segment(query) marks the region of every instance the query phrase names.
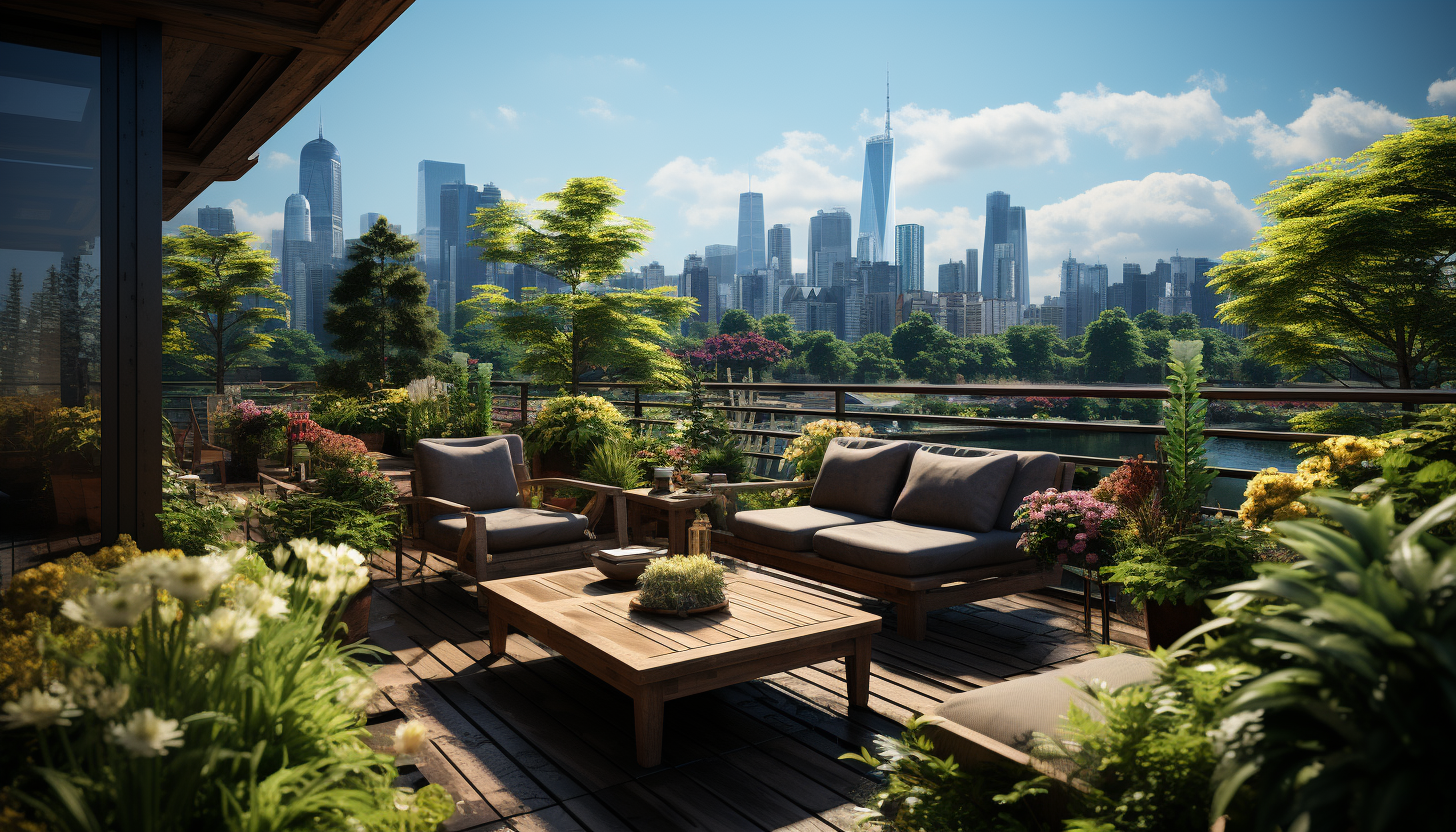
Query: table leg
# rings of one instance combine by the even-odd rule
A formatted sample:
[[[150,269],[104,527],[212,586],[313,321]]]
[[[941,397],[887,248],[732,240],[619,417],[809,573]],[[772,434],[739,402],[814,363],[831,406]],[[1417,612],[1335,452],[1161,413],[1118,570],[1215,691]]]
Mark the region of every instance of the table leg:
[[[498,598],[494,603],[490,604],[488,613],[489,623],[489,632],[491,653],[495,655],[505,655],[509,625],[501,602]]]
[[[687,554],[686,539],[686,512],[679,510],[670,510],[668,514],[669,536],[669,554]]]
[[[628,502],[628,527],[630,536],[633,538],[633,542],[640,544],[646,541],[641,528],[642,523],[641,514],[642,513],[640,505],[634,502]]]
[[[637,760],[641,766],[650,768],[660,764],[662,755],[662,747],[664,712],[664,702],[662,688],[657,685],[648,685],[639,689],[634,698],[634,714]]]
[[[872,637],[867,635],[856,638],[854,652],[846,658],[846,669],[849,704],[853,706],[866,707],[868,703]]]

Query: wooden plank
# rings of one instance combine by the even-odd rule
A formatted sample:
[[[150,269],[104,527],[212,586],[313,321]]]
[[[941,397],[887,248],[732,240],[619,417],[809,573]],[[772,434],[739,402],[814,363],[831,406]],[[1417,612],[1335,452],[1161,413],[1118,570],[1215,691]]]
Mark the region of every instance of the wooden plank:
[[[825,769],[820,775],[825,779],[841,782],[848,789],[858,789],[863,781],[843,777],[845,768],[826,758],[817,758],[822,761],[818,766],[795,765],[777,753],[767,753],[764,748],[751,747],[723,756],[725,761],[767,788],[776,789],[797,805],[821,818],[832,826],[846,832],[857,829],[855,803],[807,774],[805,769]]]
[[[752,778],[734,766],[720,759],[712,759],[689,765],[677,770],[720,799],[763,829],[794,832],[834,832],[834,827],[795,804],[774,788]]]
[[[615,815],[593,796],[584,796],[567,801],[561,805],[589,832],[633,832],[632,828]]]
[[[518,832],[588,832],[585,828],[580,824],[560,806],[552,806],[539,811],[511,818],[508,821],[511,827]]]
[[[730,804],[718,799],[674,768],[639,780],[639,787],[650,792],[652,796],[694,822],[692,826],[682,828],[706,830],[710,832],[761,832],[761,827],[742,815],[737,809],[736,803]]]

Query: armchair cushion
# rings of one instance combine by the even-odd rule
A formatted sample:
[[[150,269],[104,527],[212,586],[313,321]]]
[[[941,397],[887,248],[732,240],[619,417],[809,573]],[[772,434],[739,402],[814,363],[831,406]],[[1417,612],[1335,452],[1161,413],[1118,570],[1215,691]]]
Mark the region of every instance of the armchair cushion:
[[[510,447],[504,441],[472,446],[452,445],[423,440],[415,445],[414,459],[421,476],[421,484],[424,495],[443,498],[479,511],[519,507],[520,501]]]
[[[906,469],[918,445],[908,442],[892,442],[874,447],[852,448],[832,441],[828,446],[810,498],[810,506],[820,509],[843,511],[883,519],[889,517],[905,478]]]
[[[897,521],[958,529],[973,532],[988,532],[994,527],[1010,484],[1017,469],[1017,457],[1013,454],[990,454],[978,456],[960,456],[919,449],[914,453],[905,485],[894,505],[891,517]]]
[[[1024,497],[1034,492],[1061,486],[1057,481],[1061,460],[1057,454],[1046,452],[1018,452],[1016,470],[1008,488],[996,520],[995,529],[1011,530],[1015,513]]]
[[[824,509],[811,506],[790,507],[737,512],[729,520],[728,529],[733,535],[762,545],[793,552],[804,552],[812,549],[815,533],[825,529],[844,525],[874,522],[877,518],[845,511]]]
[[[824,559],[881,573],[906,577],[917,577],[1024,560],[1023,554],[1017,549],[1019,533],[999,531],[972,533],[957,529],[916,525],[895,521],[882,521],[820,530],[813,537],[813,551]]]
[[[585,539],[588,526],[588,518],[580,514],[528,508],[504,508],[475,513],[485,524],[487,550],[491,553],[501,553],[578,542]],[[453,551],[457,549],[466,530],[466,514],[437,514],[424,522],[421,531],[427,541],[439,547]]]

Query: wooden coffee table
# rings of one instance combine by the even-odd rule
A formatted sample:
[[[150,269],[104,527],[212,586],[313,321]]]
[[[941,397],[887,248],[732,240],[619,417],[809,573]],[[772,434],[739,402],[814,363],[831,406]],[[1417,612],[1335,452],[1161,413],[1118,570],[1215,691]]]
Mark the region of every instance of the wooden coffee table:
[[[779,584],[727,575],[728,609],[687,618],[631,612],[627,603],[637,592],[630,584],[605,580],[593,567],[576,570],[481,582],[480,590],[488,601],[491,652],[505,654],[508,628],[513,627],[541,641],[588,672],[633,698],[637,761],[646,768],[660,764],[665,701],[845,656],[849,704],[867,706],[871,636],[882,628],[879,616]]]

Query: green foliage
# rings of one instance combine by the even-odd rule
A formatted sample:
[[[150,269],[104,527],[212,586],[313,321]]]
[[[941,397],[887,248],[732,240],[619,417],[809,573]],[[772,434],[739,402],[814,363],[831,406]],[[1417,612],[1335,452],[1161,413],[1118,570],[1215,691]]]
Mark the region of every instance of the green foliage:
[[[1006,350],[1018,376],[1023,380],[1034,381],[1045,381],[1051,379],[1057,367],[1057,355],[1063,345],[1054,327],[1040,326],[1016,325],[1008,328],[1004,334]]]
[[[1170,346],[1169,398],[1164,402],[1164,424],[1167,431],[1166,439],[1161,443],[1161,454],[1164,467],[1164,496],[1161,508],[1176,534],[1197,523],[1204,499],[1218,473],[1207,466],[1203,432],[1208,403],[1199,394],[1198,387],[1202,380],[1202,342],[1173,341]]]
[[[747,458],[737,442],[730,439],[722,444],[708,448],[697,458],[696,467],[698,471],[713,474],[725,474],[730,482],[738,482],[742,480],[747,462]]]
[[[875,754],[864,748],[857,754],[844,754],[840,758],[860,762],[885,773],[883,782],[870,798],[860,822],[869,828],[894,832],[1023,832],[1053,828],[1050,820],[1055,817],[1055,801],[1046,797],[1052,784],[1049,778],[1010,764],[966,768],[949,756],[939,757],[923,729],[937,719],[912,716],[900,737],[877,736]]]
[[[889,383],[900,379],[904,372],[903,364],[893,357],[893,346],[890,338],[882,333],[872,332],[866,334],[852,346],[855,357],[855,382],[860,383]]]
[[[705,451],[732,441],[732,435],[723,411],[707,409],[710,399],[701,376],[695,375],[688,389],[688,404],[682,420],[681,439],[685,447],[699,451]]]
[[[377,470],[361,470],[343,467],[330,467],[318,472],[319,493],[332,500],[349,504],[372,514],[378,514],[393,506],[399,497],[399,491],[388,476]]]
[[[578,396],[558,395],[543,404],[534,421],[523,427],[521,431],[528,454],[547,453],[558,450],[569,453],[576,465],[587,458],[596,447],[609,442],[625,442],[631,435],[628,421],[615,406],[600,396]]]
[[[1134,605],[1145,606],[1150,602],[1195,604],[1213,590],[1254,576],[1253,566],[1273,544],[1264,533],[1245,530],[1241,523],[1211,520],[1197,525],[1154,546],[1131,539],[1123,543],[1117,560],[1104,573],[1103,580],[1121,585],[1121,590]]]
[[[1274,524],[1287,546],[1306,558],[1297,564],[1260,564],[1259,579],[1230,587],[1210,632],[1219,638],[1215,653],[1249,661],[1263,671],[1225,703],[1219,751],[1224,755],[1210,817],[1219,816],[1241,790],[1252,789],[1258,797],[1248,829],[1437,830],[1449,827],[1449,819],[1431,801],[1448,786],[1449,738],[1456,729],[1456,668],[1450,649],[1456,642],[1456,547],[1431,533],[1456,517],[1456,496],[1448,497],[1403,529],[1388,498],[1365,510],[1331,498],[1306,498],[1332,525],[1307,519]]]
[[[245,232],[212,237],[198,227],[183,226],[177,236],[164,237],[163,310],[168,331],[164,339],[167,351],[192,357],[215,383],[215,393],[222,393],[225,373],[256,352],[270,347],[272,336],[257,329],[268,320],[286,320],[285,316],[265,302],[286,303],[289,297],[271,279],[276,261],[265,252],[250,247],[256,235]],[[244,307],[244,300],[254,296],[263,303]]]
[[[586,465],[581,472],[581,477],[585,481],[628,489],[641,487],[646,484],[646,478],[631,445],[623,442],[608,442],[597,446],[591,453]]]
[[[419,245],[406,236],[392,232],[383,216],[347,252],[354,265],[340,275],[330,294],[330,304],[324,319],[324,328],[335,337],[333,347],[350,358],[320,375],[343,384],[346,391],[357,394],[366,392],[370,385],[382,386],[393,362],[420,360],[442,349],[444,339],[438,328],[438,312],[427,304],[429,289],[423,274],[412,264]]]
[[[1312,369],[1333,380],[1364,374],[1398,387],[1430,387],[1452,378],[1456,347],[1456,285],[1450,280],[1456,259],[1456,118],[1441,117],[1412,120],[1409,130],[1389,136],[1346,159],[1334,159],[1297,171],[1257,200],[1268,219],[1252,248],[1223,255],[1222,265],[1209,272],[1211,288],[1233,297],[1218,310],[1221,320],[1249,325],[1254,354],[1296,376]]]
[[[1409,523],[1451,494],[1456,493],[1456,407],[1444,405],[1423,409],[1414,428],[1394,432],[1381,437],[1390,442],[1390,446],[1378,461],[1381,477],[1372,493],[1374,497],[1389,497],[1392,501],[1398,522]],[[1437,529],[1446,538],[1456,538],[1456,523]]]
[[[310,404],[310,417],[321,426],[340,433],[354,435],[365,433],[386,433],[399,431],[405,418],[403,402],[390,400],[381,396],[345,396],[332,393],[321,393],[313,398]]]
[[[727,309],[718,325],[718,334],[722,335],[737,334],[744,334],[758,331],[758,322],[747,311],[740,309]]]
[[[686,556],[677,555],[652,560],[638,579],[638,604],[652,609],[676,610],[680,611],[697,609],[721,603],[724,599],[725,582],[723,576],[726,569],[705,555]]]
[[[1289,418],[1288,423],[1291,430],[1303,432],[1366,436],[1370,436],[1397,429],[1399,425],[1399,415],[1386,406],[1362,403],[1341,403],[1328,407],[1318,408],[1298,413]]]
[[[776,313],[764,317],[759,322],[759,332],[766,337],[779,342],[792,349],[796,338],[793,320],[787,313]]]
[[[902,363],[908,370],[920,355],[954,343],[955,339],[951,333],[938,325],[929,314],[922,312],[915,312],[904,322],[895,327],[890,337],[894,358]]]
[[[95,467],[100,467],[101,439],[101,417],[99,409],[88,404],[80,407],[57,407],[44,413],[35,435],[43,455],[53,460],[68,458],[83,460]]]
[[[838,382],[846,380],[854,372],[856,365],[855,353],[846,342],[839,340],[829,331],[814,331],[801,334],[794,344],[794,353],[803,357],[805,365],[809,372],[825,382]]]
[[[163,544],[166,548],[181,550],[185,555],[195,557],[207,554],[209,547],[222,547],[227,535],[237,528],[237,519],[227,505],[209,492],[195,494],[182,482],[172,477],[166,477],[163,481],[162,510],[157,516],[161,524]]]
[[[338,499],[322,494],[305,492],[291,495],[284,499],[272,499],[259,495],[250,497],[251,509],[257,514],[264,548],[271,548],[295,539],[311,539],[330,544],[345,545],[363,552],[373,552],[391,548],[399,530],[399,518],[393,514],[378,514],[367,506],[348,499]]]
[[[314,380],[315,368],[324,363],[328,357],[312,334],[304,330],[281,329],[266,333],[271,341],[265,350],[250,353],[243,363],[248,366],[261,368],[267,381],[289,381]]]
[[[1147,362],[1142,335],[1120,306],[1102,311],[1097,319],[1089,324],[1082,338],[1083,348],[1085,352],[1085,370],[1088,381],[1120,382],[1125,381],[1128,374]]]

